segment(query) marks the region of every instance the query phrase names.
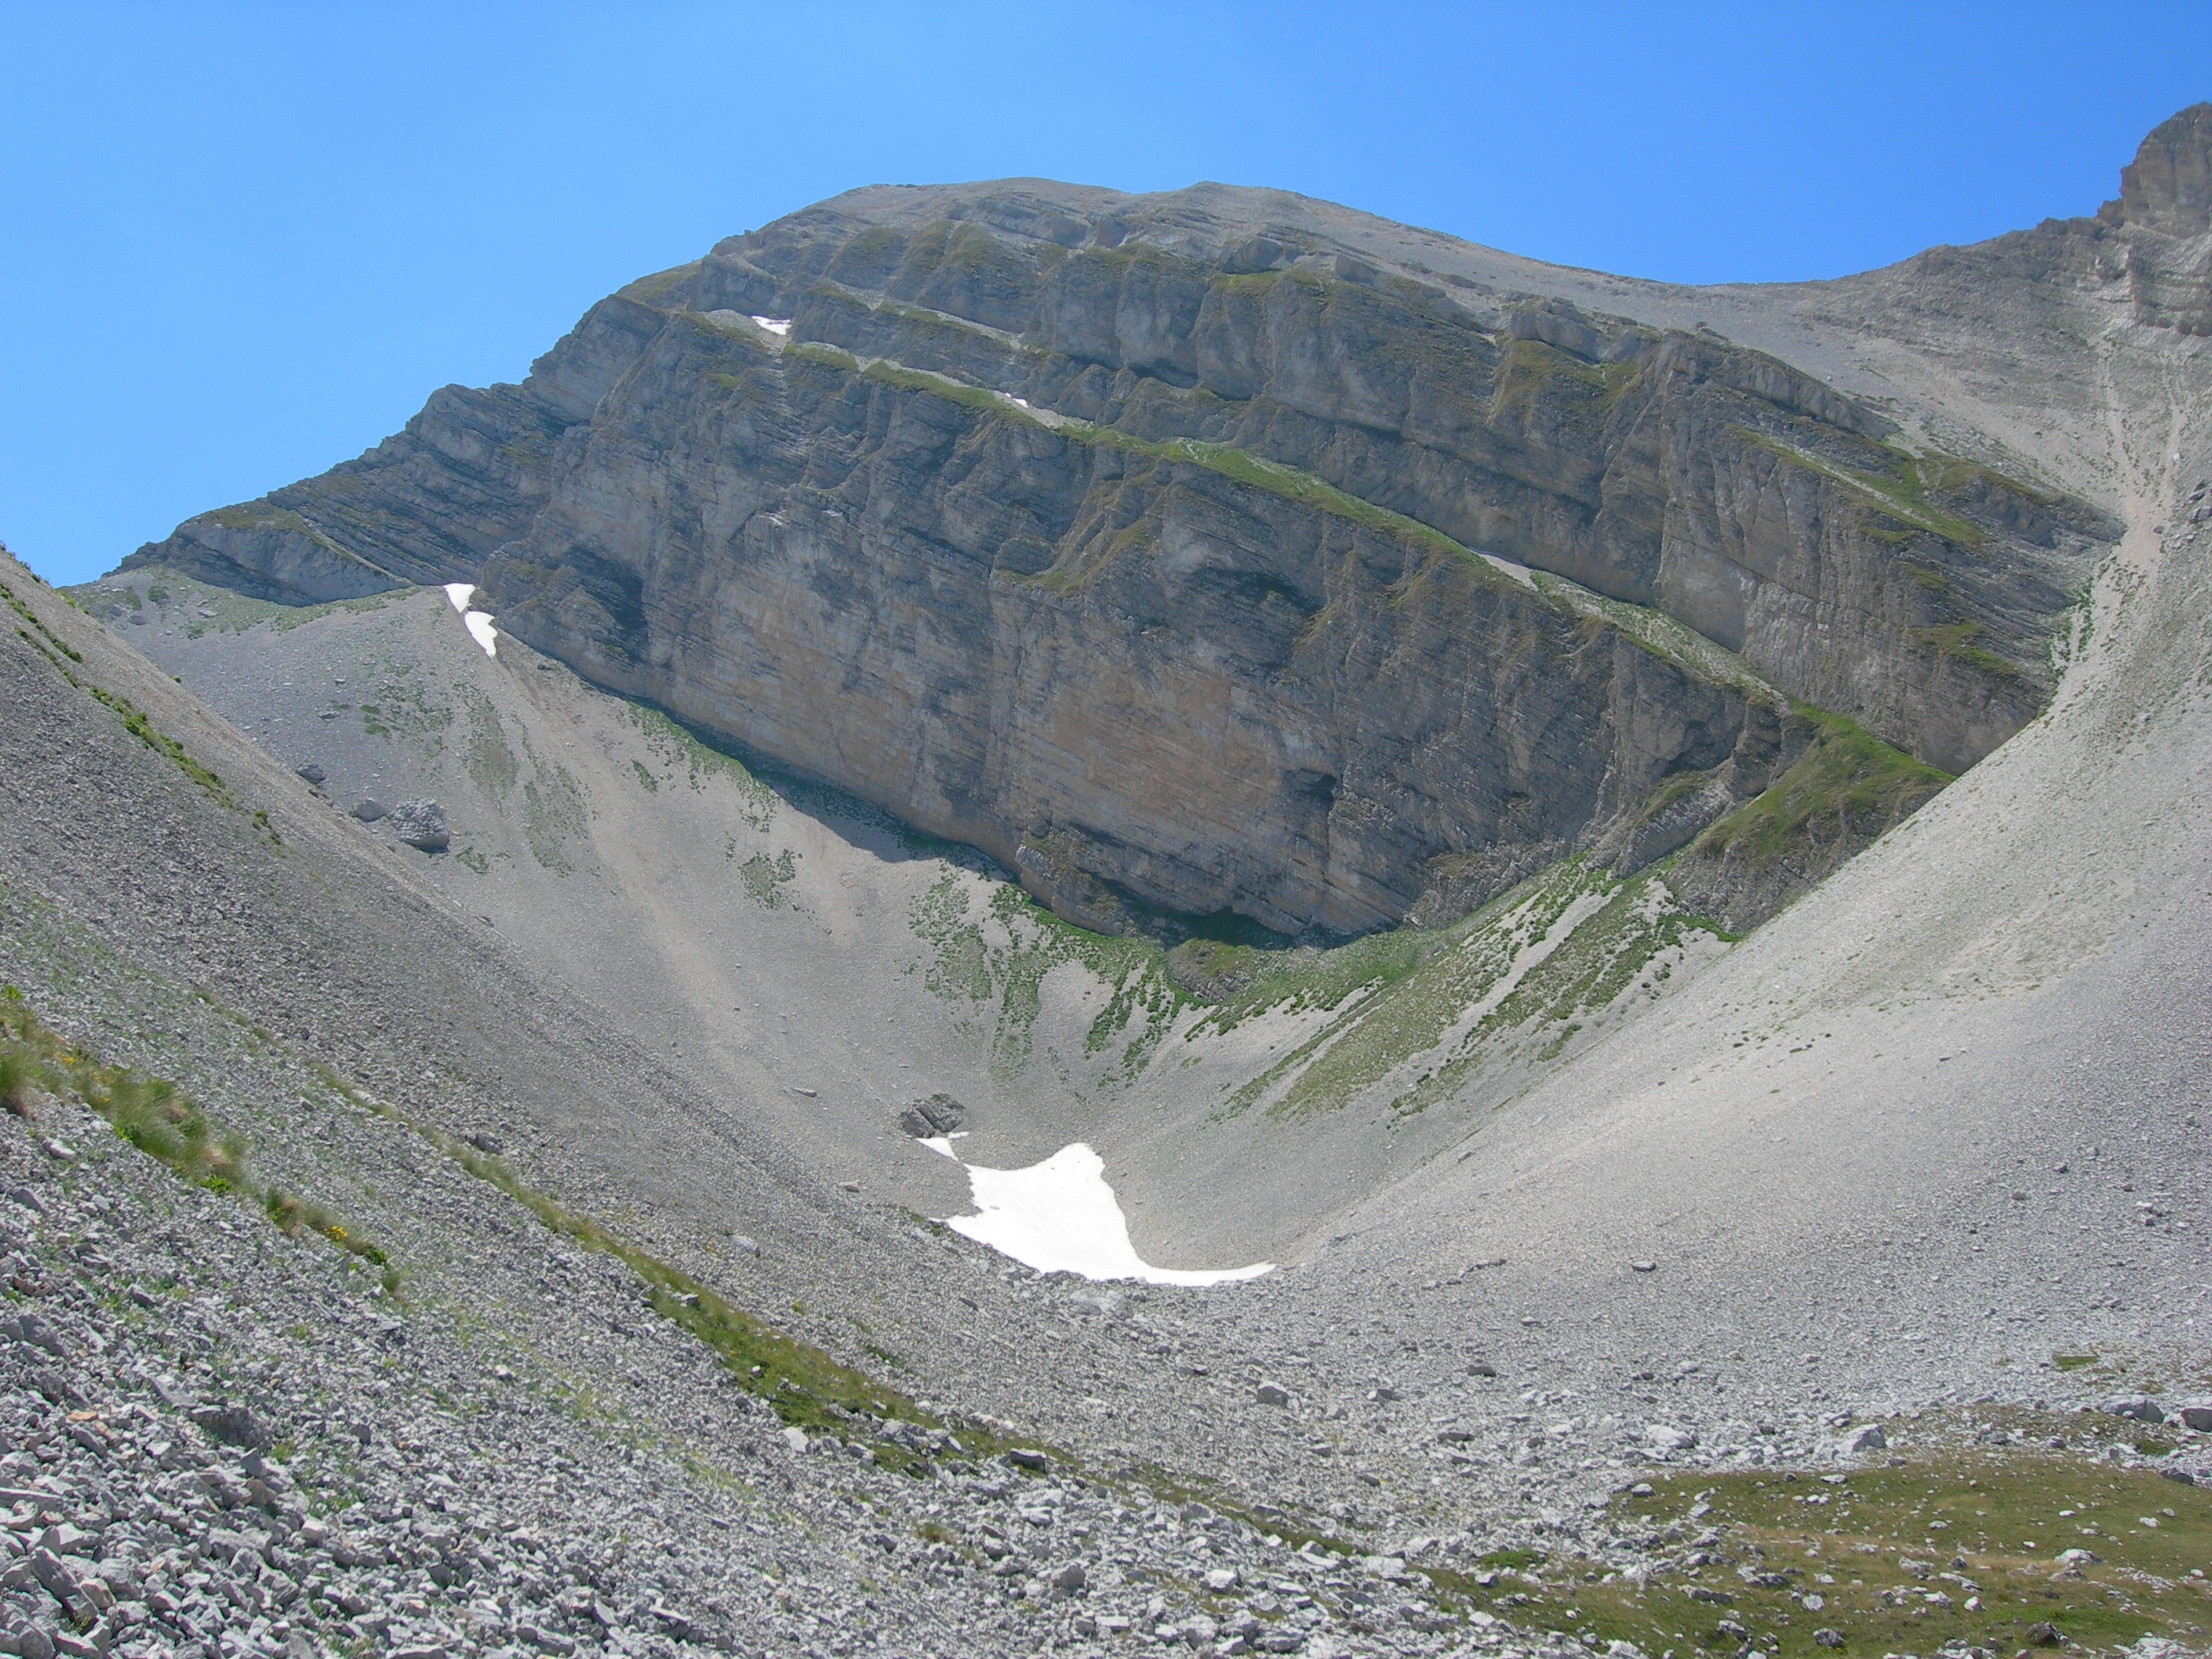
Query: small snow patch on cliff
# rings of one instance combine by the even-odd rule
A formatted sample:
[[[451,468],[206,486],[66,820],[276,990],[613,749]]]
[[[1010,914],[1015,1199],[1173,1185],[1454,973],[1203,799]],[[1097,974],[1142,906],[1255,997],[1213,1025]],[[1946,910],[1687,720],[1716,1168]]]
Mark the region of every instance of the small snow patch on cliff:
[[[466,630],[488,657],[496,657],[496,635],[492,615],[470,607],[470,602],[477,590],[473,583],[458,582],[444,585],[444,592],[455,610],[460,613]]]

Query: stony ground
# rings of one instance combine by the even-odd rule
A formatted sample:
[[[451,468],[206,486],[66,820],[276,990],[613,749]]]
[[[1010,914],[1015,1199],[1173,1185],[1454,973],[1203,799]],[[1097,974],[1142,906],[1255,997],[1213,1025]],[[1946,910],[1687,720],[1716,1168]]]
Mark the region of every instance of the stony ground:
[[[1533,1551],[1567,1554],[1590,1580],[1697,1578],[1723,1536],[1614,1505],[1474,1534],[1398,1537],[1371,1553],[1330,1546],[1273,1513],[1222,1514],[1172,1486],[1083,1473],[1057,1451],[994,1442],[988,1425],[944,1426],[859,1412],[834,1434],[794,1428],[709,1350],[641,1303],[645,1281],[615,1255],[585,1249],[428,1146],[386,1211],[396,1241],[410,1210],[512,1238],[505,1261],[423,1270],[398,1285],[313,1232],[290,1237],[237,1198],[182,1181],[80,1106],[33,1094],[27,1117],[0,1118],[0,1261],[10,1284],[0,1395],[7,1644],[21,1656],[327,1653],[676,1655],[689,1645],[750,1655],[1085,1653],[1167,1641],[1221,1654],[1577,1653],[1589,1644],[1511,1628]],[[1691,1431],[1613,1435],[1630,1460],[1710,1468],[1882,1463],[1882,1432],[1806,1421],[1755,1428],[1750,1447],[1701,1445]],[[2154,1403],[2136,1396],[2074,1431],[2092,1451],[2130,1465]],[[2159,1466],[2212,1480],[2212,1435],[2167,1425]],[[1437,1454],[1461,1468],[1505,1449],[1446,1434]],[[1577,1429],[1538,1409],[1524,1430],[1530,1449]],[[375,1119],[396,1175],[412,1131]]]
[[[472,1309],[437,1272],[388,1295],[374,1272],[312,1233],[292,1238],[234,1199],[188,1184],[120,1140],[91,1112],[47,1097],[0,1126],[0,1244],[13,1289],[1,1409],[14,1650],[22,1654],[307,1653],[380,1648],[406,1655],[541,1652],[672,1655],[688,1644],[750,1655],[1083,1651],[1095,1641],[1170,1638],[1223,1653],[1439,1653],[1464,1647],[1531,1651],[1488,1616],[1470,1628],[1401,1558],[1345,1554],[1136,1484],[1074,1475],[1059,1457],[1024,1446],[983,1456],[941,1428],[855,1415],[846,1437],[791,1427],[706,1349],[640,1305],[641,1280],[618,1260],[547,1233],[506,1194],[425,1159],[422,1202],[514,1230],[513,1260],[470,1282]],[[1480,1541],[1462,1537],[1408,1543],[1432,1565],[1471,1564]],[[872,1461],[883,1445],[921,1449],[901,1473]]]
[[[1790,1265],[1794,1291],[1850,1287],[1877,1337],[1812,1368],[1789,1335],[1798,1303],[1751,1286],[1775,1327],[1715,1321],[1729,1288],[1666,1247],[1580,1285],[1481,1226],[1398,1237],[1374,1224],[1256,1284],[1185,1293],[1042,1279],[864,1192],[852,1194],[705,1104],[586,1005],[530,978],[486,929],[356,844],[337,815],[104,635],[21,579],[27,626],[3,642],[10,706],[33,717],[6,726],[12,866],[0,889],[0,957],[37,1013],[88,1052],[177,1083],[248,1137],[261,1179],[320,1202],[400,1269],[396,1297],[355,1257],[187,1185],[65,1105],[9,1133],[27,1265],[18,1297],[62,1349],[17,1348],[78,1399],[15,1396],[61,1458],[110,1464],[106,1501],[48,1515],[27,1469],[25,1528],[63,1562],[139,1562],[138,1642],[204,1641],[218,1616],[270,1644],[482,1649],[720,1638],[751,1652],[1030,1653],[1170,1638],[1324,1655],[1565,1646],[1515,1618],[1538,1592],[1511,1576],[1539,1549],[1598,1573],[1695,1574],[1711,1547],[1603,1504],[1650,1468],[1829,1468],[1869,1416],[1989,1393],[2068,1407],[2154,1384],[2167,1400],[2196,1385],[2189,1344],[2106,1343],[2127,1372],[2052,1369],[2081,1325],[2027,1330],[2011,1376],[1955,1340],[1914,1342],[1882,1309],[1902,1275],[1836,1259]],[[501,1146],[516,1176],[885,1386],[878,1408],[775,1410],[645,1292],[635,1266],[580,1243],[453,1155],[471,1134]],[[203,1572],[220,1501],[180,1533],[179,1469],[143,1457],[163,1443],[251,1482],[247,1449],[287,1472],[266,1491],[331,1528],[323,1553],[252,1503],[259,1566],[305,1589],[249,1610]],[[2077,1192],[2152,1258],[2160,1295],[2191,1258],[2194,1211],[2136,1202],[2119,1169]],[[54,1638],[131,1639],[97,1607],[84,1632],[36,1582]],[[1973,1243],[1882,1222],[1908,1260]],[[200,1634],[156,1624],[153,1564],[168,1559],[168,1599]],[[2014,1268],[2003,1309],[2034,1319],[2034,1279]],[[1989,1236],[2017,1264],[2037,1235]],[[2171,1456],[2187,1473],[2201,1443],[2183,1436]],[[185,763],[211,761],[228,801]]]
[[[1,1121],[0,1504],[8,1649],[309,1656],[550,1652],[982,1655],[1200,1649],[1332,1654],[1601,1651],[1625,1630],[1656,1653],[1805,1654],[1994,1650],[2010,1630],[1966,1603],[2015,1578],[2100,1649],[2129,1596],[2168,1598],[2172,1641],[2203,1652],[2201,1562],[2130,1563],[2043,1487],[2034,1531],[1948,1556],[1896,1529],[1855,1577],[1817,1526],[1776,1564],[1771,1506],[1893,1468],[1914,1480],[1960,1448],[2063,1480],[2089,1465],[2175,1494],[2131,1515],[2144,1538],[2203,1537],[2209,1164],[2203,1132],[2212,772],[2212,468],[2203,346],[2065,301],[2082,377],[2045,396],[2008,366],[2044,349],[2021,329],[1905,363],[1846,315],[1794,320],[1922,384],[2003,386],[1973,416],[2058,465],[2080,450],[2129,534],[2091,597],[2052,712],[1841,875],[1563,1071],[1378,1176],[1284,1127],[1248,1124],[1237,1160],[1169,1178],[1191,1143],[1169,1119],[1126,1188],[1140,1239],[1179,1237],[1143,1206],[1212,1185],[1210,1243],[1319,1192],[1279,1273],[1191,1293],[1041,1279],[922,1218],[951,1212],[942,1190],[848,1176],[864,1151],[946,1182],[951,1166],[893,1140],[889,1110],[817,1133],[832,1109],[785,1074],[841,1030],[883,1062],[951,1063],[918,994],[894,1021],[830,951],[778,1002],[787,958],[751,951],[740,994],[795,1028],[723,1066],[695,1066],[690,1033],[647,1018],[659,986],[605,984],[457,897],[466,885],[364,828],[121,641],[154,624],[101,626],[0,561],[0,981],[82,1054],[175,1085],[247,1141],[256,1187],[315,1204],[356,1247],[174,1175],[54,1090]],[[806,880],[839,887],[908,854],[824,830]],[[672,939],[699,916],[644,847],[626,872]],[[1605,1601],[1645,1592],[1685,1615],[1655,1626]],[[830,942],[855,962],[870,945],[858,900]],[[307,704],[267,712],[270,742],[322,715]],[[520,909],[554,914],[568,878],[553,871]],[[634,822],[674,812],[640,776]]]

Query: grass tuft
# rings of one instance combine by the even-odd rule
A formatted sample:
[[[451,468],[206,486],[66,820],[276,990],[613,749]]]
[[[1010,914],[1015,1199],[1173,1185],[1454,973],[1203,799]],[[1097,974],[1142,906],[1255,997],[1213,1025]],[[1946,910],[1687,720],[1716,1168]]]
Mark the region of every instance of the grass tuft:
[[[315,1231],[349,1254],[384,1268],[386,1291],[397,1290],[398,1275],[382,1249],[343,1228],[337,1216],[319,1204],[256,1180],[248,1168],[248,1146],[243,1135],[213,1117],[167,1080],[109,1065],[87,1051],[70,1046],[42,1024],[12,986],[0,988],[0,1103],[16,1115],[29,1115],[38,1094],[75,1097],[107,1122],[118,1137],[185,1180],[214,1192],[231,1194],[258,1207],[288,1237]]]

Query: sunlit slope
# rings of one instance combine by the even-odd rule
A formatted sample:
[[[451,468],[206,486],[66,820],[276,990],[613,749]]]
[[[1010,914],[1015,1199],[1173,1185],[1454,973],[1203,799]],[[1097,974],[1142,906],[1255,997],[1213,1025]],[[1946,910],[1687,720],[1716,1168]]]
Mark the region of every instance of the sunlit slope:
[[[1901,1343],[1928,1343],[1961,1380],[2002,1361],[2031,1367],[2062,1346],[2202,1347],[2206,1307],[2208,1054],[2212,1054],[2212,556],[2203,362],[2141,330],[2108,344],[2114,398],[2109,438],[2124,465],[2130,535],[2100,574],[2054,708],[1911,820],[1735,950],[1651,1020],[1595,1045],[1362,1219],[1376,1250],[1446,1267],[1476,1249],[1526,1263],[1541,1301],[1609,1313],[1632,1330],[1694,1318],[1747,1346],[1876,1370]]]
[[[510,638],[486,654],[435,588],[295,610],[258,602],[163,571],[139,572],[80,591],[80,599],[290,765],[331,815],[432,798],[444,809],[451,844],[434,854],[404,845],[387,818],[348,826],[605,1010],[661,1060],[742,1109],[828,1182],[852,1180],[921,1213],[954,1214],[967,1196],[957,1170],[914,1146],[896,1125],[907,1103],[943,1091],[967,1105],[969,1162],[1018,1168],[1081,1139],[1099,1146],[1147,1260],[1181,1267],[1293,1254],[1343,1206],[1402,1174],[1494,1104],[1728,948],[1718,924],[1690,915],[1654,877],[1623,883],[1593,859],[1569,859],[1451,927],[1380,934],[1338,948],[1282,950],[1200,936],[1168,952],[1146,939],[1095,936],[1052,917],[975,854],[923,840],[844,795],[748,769],[649,708],[606,695]]]

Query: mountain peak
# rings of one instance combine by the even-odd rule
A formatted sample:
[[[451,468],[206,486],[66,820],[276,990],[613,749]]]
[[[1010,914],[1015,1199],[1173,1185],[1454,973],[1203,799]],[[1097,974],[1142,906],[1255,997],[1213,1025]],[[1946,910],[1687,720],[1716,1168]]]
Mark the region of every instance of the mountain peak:
[[[2156,127],[2144,139],[2133,162],[2123,169],[2121,194],[2117,203],[2106,204],[2105,217],[2181,237],[2196,236],[2212,228],[2212,102],[2200,102],[2182,110]]]

